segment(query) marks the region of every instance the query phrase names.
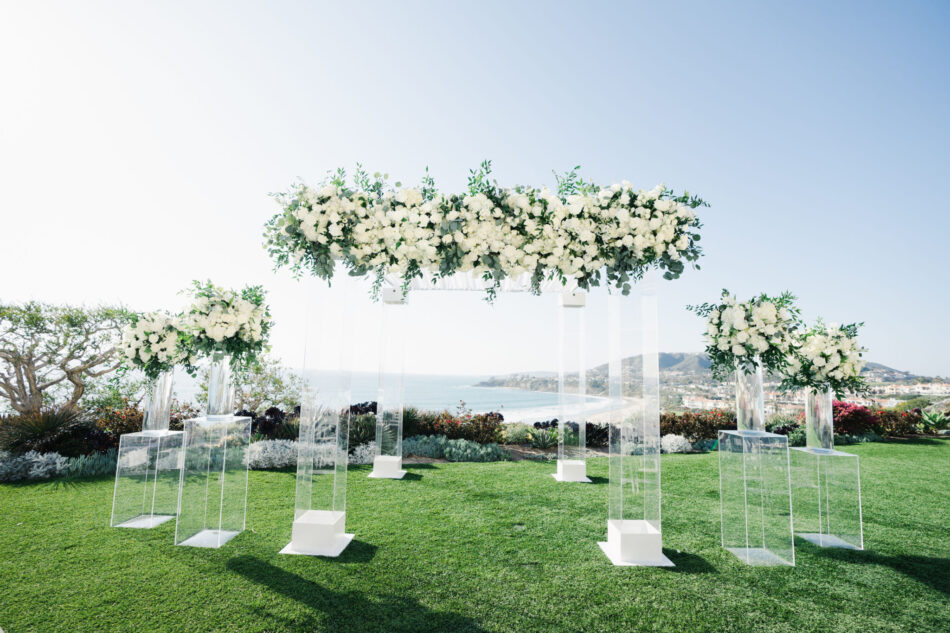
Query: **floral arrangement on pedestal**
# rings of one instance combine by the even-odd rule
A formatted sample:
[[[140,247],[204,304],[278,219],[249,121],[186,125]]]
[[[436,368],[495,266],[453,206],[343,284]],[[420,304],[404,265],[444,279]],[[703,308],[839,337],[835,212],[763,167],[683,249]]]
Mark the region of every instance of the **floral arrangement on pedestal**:
[[[862,357],[865,350],[857,342],[858,330],[862,324],[856,323],[841,325],[832,324],[827,325],[820,321],[801,333],[786,365],[782,385],[783,389],[809,389],[817,392],[832,391],[839,399],[849,392],[858,393],[866,392],[869,386],[860,375],[865,363]]]
[[[194,280],[192,289],[186,291],[194,301],[182,317],[182,329],[187,333],[187,344],[192,357],[211,356],[216,353],[229,356],[234,367],[252,364],[265,349],[272,323],[269,310],[265,303],[265,292],[261,286],[248,286],[239,291],[225,289],[208,282],[203,283]]]
[[[744,302],[739,302],[727,290],[723,290],[721,301],[716,304],[707,303],[687,308],[700,316],[707,318],[706,343],[706,352],[711,362],[711,371],[718,380],[726,380],[735,370],[750,374],[760,367],[768,371],[777,372],[785,368],[797,343],[796,333],[800,325],[799,309],[794,305],[795,297],[787,291],[776,298],[763,294]]]
[[[124,328],[119,348],[125,360],[133,366],[143,372],[149,380],[155,380],[162,374],[173,370],[176,365],[183,364],[188,365],[192,364],[180,316],[173,316],[163,312],[151,312],[143,314],[132,314],[129,324]]]
[[[358,165],[351,186],[341,168],[318,189],[300,183],[276,197],[283,209],[266,224],[265,244],[277,267],[289,266],[299,275],[303,270],[330,281],[338,260],[354,276],[374,275],[374,295],[387,275],[399,275],[405,292],[412,280],[427,274],[436,279],[471,271],[489,283],[489,300],[505,278],[528,275],[535,294],[544,280],[574,281],[582,288],[599,285],[602,277],[626,293],[648,268],[662,269],[667,280],[677,277],[701,256],[696,208],[707,203],[687,193],[677,194],[661,185],[647,191],[635,189],[628,181],[605,188],[579,179],[576,168],[558,178],[558,192],[530,187],[501,188],[490,178],[491,162],[487,161],[470,173],[467,194],[440,194],[427,171],[419,188],[388,187],[385,174],[371,177]]]

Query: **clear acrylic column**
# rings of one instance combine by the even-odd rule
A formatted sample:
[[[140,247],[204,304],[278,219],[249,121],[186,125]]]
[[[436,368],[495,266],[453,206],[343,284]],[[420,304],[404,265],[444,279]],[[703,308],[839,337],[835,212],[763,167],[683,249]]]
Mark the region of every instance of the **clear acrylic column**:
[[[586,419],[585,415],[586,385],[586,342],[587,333],[585,325],[587,295],[583,290],[565,291],[559,295],[557,310],[558,318],[558,394],[559,398],[558,431],[558,455],[555,479],[559,481],[592,483],[586,474]]]
[[[355,535],[346,533],[346,499],[351,380],[352,316],[347,311],[351,294],[350,280],[344,280],[333,288],[329,300],[312,301],[308,316],[306,349],[303,366],[303,375],[306,385],[302,393],[294,513],[291,541],[280,553],[335,557],[341,555]],[[322,376],[319,386],[315,381],[318,375]]]
[[[657,297],[656,292],[656,274],[650,271],[632,291],[631,296],[620,296],[615,289],[608,298],[608,341],[609,345],[608,378],[609,398],[612,404],[609,425],[609,469],[607,541],[598,544],[615,566],[674,566],[662,551],[660,448],[659,414],[660,410]],[[629,365],[623,363],[623,358],[633,358]]]
[[[863,530],[859,456],[835,450],[833,443],[833,396],[829,390],[818,393],[809,390],[806,394],[806,447],[794,447],[791,452],[793,500],[796,514],[795,531],[798,536],[821,547],[833,547],[863,550]]]
[[[379,361],[376,438],[376,452],[370,478],[402,479],[406,473],[402,468],[402,431],[404,396],[405,321],[407,309],[407,299],[401,288],[388,286],[382,289],[381,321],[379,347]]]
[[[251,434],[251,418],[220,414],[185,420],[183,460],[180,476],[175,544],[179,545],[210,548],[220,547],[245,530],[248,475],[248,452]]]
[[[718,446],[720,482],[721,540],[723,546],[747,565],[795,565],[788,442],[786,436],[759,430],[760,421],[764,421],[764,402],[762,396],[762,371],[746,373],[737,372],[737,418],[743,423],[739,430],[720,430]]]
[[[124,434],[120,437],[111,521],[112,527],[145,528],[156,527],[176,517],[183,432],[169,430],[170,405],[172,396],[173,374],[170,370],[149,383],[148,398],[142,432]]]

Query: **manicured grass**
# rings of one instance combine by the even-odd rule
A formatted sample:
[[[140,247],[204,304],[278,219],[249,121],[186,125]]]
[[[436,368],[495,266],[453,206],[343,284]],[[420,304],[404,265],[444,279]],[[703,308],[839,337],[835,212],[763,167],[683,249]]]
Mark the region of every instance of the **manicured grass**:
[[[676,568],[614,568],[595,543],[605,538],[607,462],[602,458],[588,462],[594,485],[557,483],[549,475],[554,465],[529,462],[409,466],[410,476],[404,481],[368,480],[366,467],[349,470],[348,528],[357,538],[338,560],[277,554],[290,538],[294,484],[292,472],[251,472],[246,531],[218,551],[173,546],[174,522],[149,531],[108,528],[112,491],[111,478],[0,486],[0,625],[6,633],[109,631],[155,632],[398,631],[771,631],[950,631],[950,442],[934,440],[914,443],[868,444],[845,449],[861,455],[866,551],[823,550],[798,539],[796,568],[750,568],[719,547],[717,455],[713,454],[663,456],[665,547]]]

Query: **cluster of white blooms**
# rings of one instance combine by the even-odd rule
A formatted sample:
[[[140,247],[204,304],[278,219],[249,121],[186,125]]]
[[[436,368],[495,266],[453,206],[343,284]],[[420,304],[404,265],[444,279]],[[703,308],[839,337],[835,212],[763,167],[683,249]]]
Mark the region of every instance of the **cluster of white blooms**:
[[[787,371],[788,380],[795,386],[822,389],[831,389],[837,392],[861,389],[863,381],[859,377],[865,363],[862,359],[862,355],[865,350],[856,341],[857,325],[851,325],[840,327],[834,323],[828,326],[820,323],[802,334],[796,353],[789,356],[789,365]]]
[[[470,272],[497,280],[527,273],[535,279],[575,279],[582,288],[598,282],[601,269],[607,268],[608,278],[619,286],[639,276],[648,265],[663,268],[671,279],[684,271],[684,261],[694,261],[699,258],[698,231],[700,224],[693,208],[702,202],[687,196],[675,197],[662,185],[648,191],[636,190],[628,181],[604,188],[587,187],[586,193],[561,197],[547,189],[518,188],[506,189],[491,188],[466,195],[424,194],[423,190],[410,188],[380,192],[353,191],[331,184],[317,190],[301,184],[280,199],[284,211],[271,221],[267,237],[269,251],[280,264],[292,264],[329,280],[338,259],[356,274],[399,275],[406,279],[426,273],[438,277]]]
[[[747,302],[737,302],[734,296],[724,294],[720,305],[709,311],[706,337],[707,347],[729,355],[739,362],[751,360],[764,355],[771,350],[776,350],[784,354],[789,353],[794,341],[793,334],[797,321],[793,313],[783,305],[781,299],[773,299],[763,295]]]
[[[143,370],[150,378],[172,368],[187,357],[187,350],[181,345],[180,336],[182,325],[179,318],[160,312],[154,312],[141,315],[135,315],[130,323],[124,328],[119,348],[124,357],[135,366]]]
[[[217,344],[229,339],[238,339],[250,343],[255,343],[262,340],[267,308],[244,298],[234,291],[213,287],[213,291],[197,295],[185,319],[185,329],[197,339],[209,339]]]

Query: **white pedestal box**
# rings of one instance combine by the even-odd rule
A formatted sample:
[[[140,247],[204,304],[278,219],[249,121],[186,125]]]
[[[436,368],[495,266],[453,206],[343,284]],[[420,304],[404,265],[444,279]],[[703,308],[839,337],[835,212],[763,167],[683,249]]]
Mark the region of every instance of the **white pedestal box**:
[[[609,419],[609,468],[607,541],[598,544],[615,566],[654,566],[671,567],[675,565],[663,553],[661,510],[661,457],[660,453],[658,320],[655,272],[647,272],[627,297],[611,293],[607,303],[609,355],[608,370],[608,390],[611,407]]]
[[[586,476],[586,461],[581,459],[565,459],[557,461],[557,472],[552,475],[557,481],[592,483],[592,480]]]
[[[315,555],[331,557],[338,557],[353,539],[355,535],[345,533],[345,512],[309,510],[294,521],[291,542],[279,552],[285,554]]]
[[[608,520],[607,541],[597,543],[615,566],[666,566],[670,567],[675,565],[662,553],[662,532],[647,520]]]
[[[801,538],[822,547],[832,547],[863,550],[863,531],[859,460],[858,456],[833,449],[796,447],[791,449],[792,485],[793,502],[795,510],[795,534]]]
[[[111,521],[111,527],[136,528],[152,528],[174,519],[177,513],[178,493],[181,466],[183,431],[148,430],[140,432],[124,434],[120,437]]]
[[[751,565],[795,565],[790,485],[789,455],[787,437],[763,431],[738,430],[719,432],[721,535],[723,547],[745,563]]]
[[[184,435],[184,461],[181,473],[175,540],[176,545],[211,548],[219,548],[245,529],[248,467],[247,454],[251,433],[251,417],[223,416],[214,419],[204,417],[186,420]]]
[[[402,457],[390,455],[378,455],[374,457],[373,470],[368,476],[372,478],[401,479],[406,475],[407,471],[402,469]]]

